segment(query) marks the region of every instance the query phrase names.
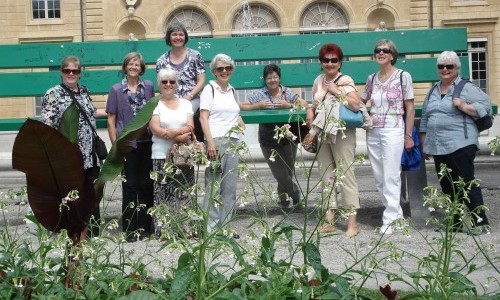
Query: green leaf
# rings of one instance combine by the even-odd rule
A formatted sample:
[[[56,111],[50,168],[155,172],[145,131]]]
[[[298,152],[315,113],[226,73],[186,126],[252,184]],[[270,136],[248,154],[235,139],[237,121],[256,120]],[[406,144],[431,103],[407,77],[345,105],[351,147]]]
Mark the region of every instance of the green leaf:
[[[65,111],[62,116],[61,123],[60,121],[59,131],[71,142],[77,145],[78,141],[78,131],[79,117],[79,113],[75,105],[71,104]]]
[[[133,141],[144,134],[147,129],[152,114],[158,103],[160,96],[157,96],[150,99],[146,104],[128,124],[124,128],[113,144],[103,165],[99,176],[96,182],[96,186],[103,186],[105,182],[114,180],[122,171],[124,160],[124,154],[132,150],[129,142]]]
[[[152,300],[159,299],[159,296],[149,291],[138,290],[136,291],[135,291],[126,296],[121,296],[123,297],[118,298],[118,300]]]
[[[170,291],[168,299],[184,299],[186,294],[189,292],[189,287],[195,276],[194,270],[189,267],[185,267],[181,269],[177,269],[172,282]]]
[[[308,263],[312,266],[316,273],[317,274],[319,275],[324,267],[321,262],[321,256],[318,248],[314,244],[310,243],[306,243],[304,247],[304,248]]]
[[[454,292],[459,293],[463,293],[467,291],[471,291],[475,294],[477,294],[475,286],[469,279],[462,274],[458,272],[449,272],[449,277],[454,280],[453,281],[453,285],[451,287],[451,291]]]
[[[185,252],[181,254],[178,259],[178,263],[177,267],[178,269],[182,269],[182,268],[190,266],[191,262],[190,257],[191,254],[187,252]]]

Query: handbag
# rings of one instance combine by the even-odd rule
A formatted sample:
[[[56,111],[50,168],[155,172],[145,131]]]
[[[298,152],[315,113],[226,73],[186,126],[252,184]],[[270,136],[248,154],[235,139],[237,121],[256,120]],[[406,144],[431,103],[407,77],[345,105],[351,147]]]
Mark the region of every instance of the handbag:
[[[303,149],[310,153],[316,153],[318,149],[318,137],[317,135],[311,136],[311,134],[309,132],[305,137],[303,141],[302,140],[302,145]]]
[[[105,143],[97,134],[98,133],[94,133],[93,136],[93,150],[96,154],[100,160],[102,160],[106,159],[108,152]]]
[[[420,162],[422,159],[422,155],[420,149],[420,144],[419,133],[415,125],[412,132],[412,138],[414,143],[414,147],[409,151],[404,150],[401,159],[401,163],[402,171],[416,171],[420,170]]]
[[[63,84],[60,85],[65,91],[69,93],[71,98],[80,114],[84,117],[84,119],[88,124],[91,128],[93,137],[92,140],[92,150],[101,161],[106,159],[108,152],[104,141],[100,138],[95,129],[93,125],[90,121],[87,115],[76,99],[74,92]]]
[[[206,154],[206,148],[204,143],[200,142],[196,139],[193,131],[191,131],[192,136],[192,140],[187,143],[176,143],[171,146],[168,151],[168,157],[170,162],[177,166],[191,166],[196,164],[200,164],[203,160],[203,158]]]
[[[339,119],[344,122],[346,128],[360,128],[363,126],[364,122],[363,115],[361,111],[355,112],[352,111],[344,105],[340,105],[339,115]]]

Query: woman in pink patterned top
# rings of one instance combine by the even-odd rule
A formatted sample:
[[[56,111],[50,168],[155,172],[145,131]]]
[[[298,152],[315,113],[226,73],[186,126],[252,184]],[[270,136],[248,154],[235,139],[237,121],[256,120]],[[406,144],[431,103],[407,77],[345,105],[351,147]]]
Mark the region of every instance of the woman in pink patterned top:
[[[401,185],[401,159],[404,149],[409,150],[413,147],[412,132],[414,124],[414,97],[411,74],[395,67],[398,56],[397,48],[391,40],[383,39],[376,43],[374,51],[374,58],[381,69],[368,77],[361,99],[364,103],[370,102],[370,113],[373,123],[373,128],[367,131],[367,140],[368,154],[371,164],[377,188],[385,208],[383,215],[383,224],[379,230],[380,234],[392,234],[396,224],[401,225],[405,222],[395,222],[404,218],[400,203]]]

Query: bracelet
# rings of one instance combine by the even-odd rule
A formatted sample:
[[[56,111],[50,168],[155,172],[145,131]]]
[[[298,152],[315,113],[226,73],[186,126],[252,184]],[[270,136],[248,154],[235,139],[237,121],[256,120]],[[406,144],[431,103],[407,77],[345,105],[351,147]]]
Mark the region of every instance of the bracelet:
[[[412,136],[408,134],[405,134],[405,137],[407,137],[411,139],[412,139]]]

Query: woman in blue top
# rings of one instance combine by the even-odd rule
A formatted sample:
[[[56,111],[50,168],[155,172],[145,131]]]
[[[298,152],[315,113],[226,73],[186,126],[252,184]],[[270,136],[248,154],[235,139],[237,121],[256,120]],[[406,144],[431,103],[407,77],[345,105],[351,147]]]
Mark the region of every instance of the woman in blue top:
[[[127,240],[132,241],[137,238],[133,233],[140,229],[139,238],[147,237],[151,231],[151,216],[146,212],[153,206],[153,181],[149,178],[152,170],[151,153],[151,135],[149,131],[143,136],[136,140],[130,145],[133,149],[125,154],[123,174],[126,180],[122,182],[122,229],[127,235]],[[108,132],[111,142],[115,141],[120,132],[154,95],[154,88],[151,80],[144,80],[139,77],[144,74],[146,67],[142,55],[136,52],[132,52],[127,54],[123,60],[122,69],[124,76],[121,82],[114,84],[110,89],[106,105],[106,111],[108,115]]]
[[[420,125],[420,134],[424,153],[427,159],[432,155],[434,160],[435,168],[440,178],[440,184],[443,192],[454,198],[454,191],[460,191],[459,187],[453,184],[462,178],[466,184],[475,179],[474,172],[474,159],[479,146],[478,138],[479,133],[472,119],[482,117],[491,113],[491,106],[489,98],[480,88],[470,82],[465,85],[458,98],[452,98],[457,84],[461,81],[460,72],[461,63],[456,53],[452,51],[443,51],[437,59],[437,70],[440,80],[431,89],[422,109],[422,119]],[[470,212],[473,212],[472,227],[468,230],[469,234],[481,234],[489,231],[489,224],[484,209],[479,207],[484,205],[481,189],[478,184],[472,184],[468,193],[468,201],[462,196],[458,199],[465,204]],[[464,215],[455,214],[453,231],[461,231],[466,229],[462,223]],[[451,170],[451,179],[446,176],[442,177],[439,175],[441,163]]]
[[[294,181],[294,173],[298,139],[293,141],[284,138],[279,141],[274,138],[275,134],[275,128],[283,126],[286,123],[261,123],[259,126],[259,135],[258,135],[260,147],[272,173],[278,184],[277,188],[280,206],[284,208],[288,207],[290,203],[290,197],[295,205],[299,204],[300,198],[300,191],[297,185]],[[273,108],[293,108],[296,101],[300,101],[303,108],[308,104],[304,100],[300,99],[299,95],[289,88],[282,86],[280,82],[281,76],[281,69],[276,64],[270,64],[264,67],[263,76],[265,83],[264,87],[255,91],[250,95],[248,100],[240,104],[241,110],[247,110]],[[271,159],[273,150],[276,152],[276,157]],[[291,124],[292,127],[298,124]]]

